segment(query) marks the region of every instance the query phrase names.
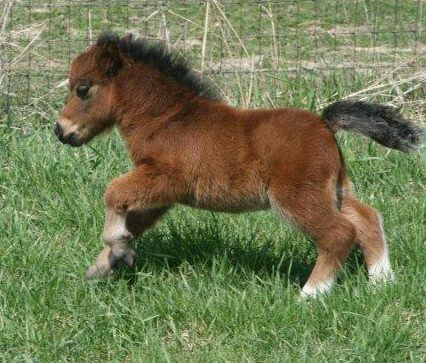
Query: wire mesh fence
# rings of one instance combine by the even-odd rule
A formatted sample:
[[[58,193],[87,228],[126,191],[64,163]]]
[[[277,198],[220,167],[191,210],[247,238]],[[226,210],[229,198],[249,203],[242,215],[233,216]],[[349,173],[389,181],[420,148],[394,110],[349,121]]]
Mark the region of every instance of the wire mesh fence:
[[[26,117],[34,115],[47,119],[59,108],[67,89],[67,71],[72,59],[93,42],[101,31],[109,29],[124,35],[130,31],[136,36],[160,40],[189,59],[195,70],[212,79],[218,84],[224,98],[232,103],[248,107],[286,105],[297,107],[317,108],[337,97],[362,96],[380,97],[389,103],[410,102],[424,106],[424,91],[426,62],[424,54],[426,47],[423,26],[423,0],[335,0],[227,1],[211,0],[207,1],[185,0],[153,1],[117,0],[113,1],[53,0],[6,0],[1,6],[0,38],[1,55],[0,90],[2,115]]]

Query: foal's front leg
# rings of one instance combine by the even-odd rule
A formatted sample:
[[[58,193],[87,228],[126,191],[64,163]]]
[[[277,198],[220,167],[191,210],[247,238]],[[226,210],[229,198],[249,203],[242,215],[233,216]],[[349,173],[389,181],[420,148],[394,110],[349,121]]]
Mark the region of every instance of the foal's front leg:
[[[136,237],[152,226],[159,219],[166,213],[168,207],[154,209],[142,211],[133,211],[120,214],[113,209],[107,207],[106,212],[103,238],[106,245],[97,258],[95,263],[89,268],[86,274],[87,278],[101,278],[106,277],[112,274],[119,263],[124,262],[129,266],[133,265],[135,253],[130,247],[130,242]]]
[[[86,278],[101,278],[111,275],[119,263],[124,262],[129,266],[133,264],[135,253],[129,246],[133,239],[155,224],[166,212],[173,200],[167,190],[166,185],[158,174],[148,172],[147,168],[141,167],[119,178],[115,179],[107,189],[104,196],[106,205],[104,230],[103,237],[105,246],[93,265],[87,271]],[[155,181],[151,175],[156,175]]]
[[[114,209],[107,207],[105,213],[105,222],[103,236],[105,246],[97,258],[95,262],[88,270],[86,274],[87,278],[101,278],[112,274],[114,269],[121,260],[132,266],[135,253],[128,245],[135,236],[126,228],[126,221],[127,217],[125,213],[121,214],[117,213]]]

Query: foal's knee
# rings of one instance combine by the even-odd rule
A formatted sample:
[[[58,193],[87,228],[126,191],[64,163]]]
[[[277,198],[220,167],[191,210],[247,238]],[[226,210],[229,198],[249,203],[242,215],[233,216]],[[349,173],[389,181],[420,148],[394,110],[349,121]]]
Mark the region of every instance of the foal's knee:
[[[129,208],[133,208],[140,196],[127,182],[125,178],[120,177],[115,179],[109,184],[104,193],[104,201],[107,208],[113,209],[119,213],[125,213]]]

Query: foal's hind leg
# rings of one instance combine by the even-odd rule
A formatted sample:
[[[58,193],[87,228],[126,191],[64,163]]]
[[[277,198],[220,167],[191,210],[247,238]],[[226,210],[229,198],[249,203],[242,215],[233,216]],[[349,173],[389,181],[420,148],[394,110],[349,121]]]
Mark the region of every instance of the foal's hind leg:
[[[306,192],[299,193],[299,198],[289,198],[273,196],[271,203],[280,213],[292,221],[304,232],[313,238],[316,244],[318,253],[317,261],[309,278],[302,290],[301,295],[305,297],[310,296],[314,297],[322,293],[328,292],[332,288],[337,273],[340,269],[350,252],[356,237],[356,231],[354,225],[337,209],[334,198],[323,190],[312,191],[314,190],[306,188]]]
[[[381,216],[375,209],[360,202],[352,195],[345,195],[343,199],[342,212],[355,226],[357,230],[357,241],[361,247],[367,266],[369,277],[372,282],[383,282],[387,280],[393,280],[394,276],[389,259],[388,250],[382,226]]]
[[[317,216],[313,222],[318,224],[309,231],[308,231],[314,238],[317,246],[318,254],[317,260],[313,270],[308,280],[302,289],[301,296],[311,296],[315,297],[318,293],[328,292],[334,283],[335,278],[337,273],[341,268],[350,252],[355,241],[356,232],[353,225],[339,213],[334,213],[330,213],[322,216]]]

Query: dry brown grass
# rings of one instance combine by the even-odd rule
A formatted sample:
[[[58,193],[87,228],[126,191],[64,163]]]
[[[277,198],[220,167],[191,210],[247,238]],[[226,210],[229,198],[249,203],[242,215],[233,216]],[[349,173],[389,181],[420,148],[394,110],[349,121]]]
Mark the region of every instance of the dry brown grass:
[[[196,67],[203,77],[212,77],[219,82],[224,99],[231,103],[245,107],[264,106],[274,106],[294,103],[295,93],[307,91],[287,87],[282,80],[287,79],[292,80],[302,74],[314,74],[325,79],[338,72],[345,74],[349,70],[369,79],[363,87],[355,92],[348,86],[345,98],[377,99],[388,104],[419,109],[420,118],[423,123],[425,103],[423,99],[410,97],[425,88],[425,70],[415,65],[421,64],[421,56],[426,48],[421,42],[415,53],[413,47],[397,48],[397,54],[405,54],[400,60],[391,59],[396,50],[390,46],[378,45],[374,47],[344,45],[332,50],[319,47],[310,55],[299,58],[284,53],[280,50],[281,42],[277,30],[277,17],[271,4],[260,4],[264,17],[264,32],[270,40],[261,55],[250,52],[250,39],[242,37],[226,10],[223,2],[218,0],[208,0],[199,11],[202,16],[198,21],[172,8],[159,7],[144,16],[129,14],[129,30],[136,36],[148,36],[142,30],[147,21],[154,21],[158,26],[155,38],[164,40],[170,49],[185,50],[196,61]],[[27,26],[20,24],[9,26],[10,11],[17,1],[7,0],[2,4],[0,22],[0,48],[2,52],[0,67],[0,94],[6,97],[19,96],[9,82],[14,75],[26,73],[30,64],[27,59],[30,53],[32,71],[42,73],[47,69],[57,74],[64,74],[62,79],[55,78],[46,92],[30,92],[26,105],[16,105],[14,109],[24,121],[35,115],[47,120],[51,119],[56,110],[47,100],[61,93],[66,84],[66,72],[68,59],[52,54],[46,55],[45,49],[38,49],[46,46],[46,22],[39,21]],[[304,33],[312,33],[313,38],[319,34],[338,35],[372,32],[371,25],[322,27],[318,22],[304,23]],[[91,44],[97,36],[92,27],[92,10],[87,11],[87,27],[79,29],[69,26],[68,30],[73,36],[87,39],[87,44]],[[179,23],[196,31],[187,37],[186,30],[178,34],[171,24]],[[322,108],[333,99],[319,98],[315,108]],[[46,12],[46,7],[34,6],[35,13]],[[220,60],[213,55],[220,45],[222,54]],[[374,75],[374,67],[386,72],[378,71]],[[118,26],[119,31],[125,32],[123,26]],[[65,46],[62,42],[51,46]],[[271,82],[276,74],[277,81]],[[12,53],[14,58],[7,58]],[[281,101],[277,101],[278,93]]]

